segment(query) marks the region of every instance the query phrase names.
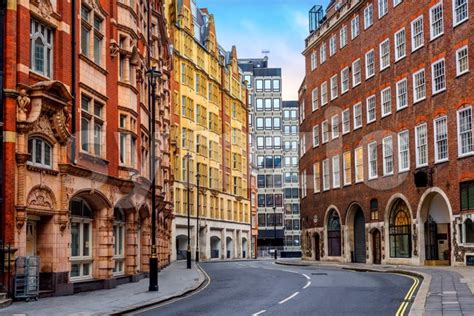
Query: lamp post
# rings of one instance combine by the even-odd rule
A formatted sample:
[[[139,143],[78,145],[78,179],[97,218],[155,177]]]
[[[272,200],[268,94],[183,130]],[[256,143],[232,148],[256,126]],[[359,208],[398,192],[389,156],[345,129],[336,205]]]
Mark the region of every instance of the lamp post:
[[[190,163],[191,155],[192,154],[188,153],[184,156],[186,158],[187,162],[187,257],[186,255],[187,261],[187,269],[191,269],[191,256],[190,235],[190,181],[189,183],[190,177]]]
[[[274,210],[274,259],[277,260],[277,254],[276,237],[276,205],[274,200],[273,212]]]
[[[199,172],[196,176],[197,182],[197,204],[196,215],[197,213],[196,220],[196,254],[195,261],[198,262],[199,262],[199,239],[200,229],[199,222],[200,202],[200,195],[199,197],[200,189],[200,175]]]
[[[151,86],[151,97],[149,100],[151,99],[150,110],[150,115],[149,122],[151,127],[150,148],[150,166],[151,188],[151,206],[152,210],[151,219],[152,224],[151,239],[151,252],[149,260],[150,271],[149,286],[149,291],[158,291],[158,262],[156,244],[156,209],[157,205],[156,196],[156,130],[155,122],[156,116],[156,90],[157,80],[163,74],[154,67],[150,68],[146,72],[149,82],[149,86]]]

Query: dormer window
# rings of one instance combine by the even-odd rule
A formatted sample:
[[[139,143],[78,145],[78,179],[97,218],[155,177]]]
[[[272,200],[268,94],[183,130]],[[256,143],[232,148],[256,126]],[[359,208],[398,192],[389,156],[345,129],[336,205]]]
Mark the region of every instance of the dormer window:
[[[35,166],[47,168],[52,168],[52,147],[49,143],[44,140],[40,138],[35,137],[28,140],[28,152],[30,155],[28,163]]]

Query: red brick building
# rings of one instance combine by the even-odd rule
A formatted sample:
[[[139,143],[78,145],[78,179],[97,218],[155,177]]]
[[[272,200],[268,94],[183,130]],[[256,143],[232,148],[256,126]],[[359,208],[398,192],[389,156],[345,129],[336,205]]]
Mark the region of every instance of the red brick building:
[[[158,255],[161,268],[169,263],[172,214],[172,180],[169,151],[170,101],[169,82],[172,66],[162,1],[34,0],[28,1],[7,1],[5,43],[3,96],[4,122],[4,197],[2,240],[14,248],[14,256],[38,256],[40,260],[40,289],[50,295],[59,295],[94,289],[110,288],[122,283],[137,280],[147,274],[151,241],[150,150],[150,126],[155,123],[157,134],[157,168],[156,177],[158,200]],[[156,119],[150,120],[149,83],[146,72],[152,65],[162,73],[157,85]]]
[[[310,10],[311,32],[305,42],[306,76],[300,90],[302,146],[300,169],[302,180],[302,197],[303,253],[309,259],[332,261],[401,264],[465,265],[474,259],[474,129],[473,125],[474,97],[473,82],[474,1],[433,1],[382,0],[348,1],[331,1],[325,13],[319,5]]]

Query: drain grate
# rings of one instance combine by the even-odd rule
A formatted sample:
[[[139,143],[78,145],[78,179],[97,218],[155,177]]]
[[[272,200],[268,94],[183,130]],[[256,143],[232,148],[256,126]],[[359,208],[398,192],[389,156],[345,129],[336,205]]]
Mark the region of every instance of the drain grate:
[[[313,275],[329,275],[326,273],[310,273]]]

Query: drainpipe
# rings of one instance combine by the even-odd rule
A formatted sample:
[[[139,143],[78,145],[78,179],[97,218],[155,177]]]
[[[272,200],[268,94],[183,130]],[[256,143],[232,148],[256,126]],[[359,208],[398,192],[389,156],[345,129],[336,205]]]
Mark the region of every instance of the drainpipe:
[[[71,118],[72,122],[71,129],[72,136],[71,151],[71,160],[72,164],[77,164],[76,155],[76,144],[77,146],[76,137],[77,124],[76,119],[77,106],[76,99],[76,18],[76,0],[71,0],[71,52],[72,50],[71,59],[71,91],[72,99]]]

